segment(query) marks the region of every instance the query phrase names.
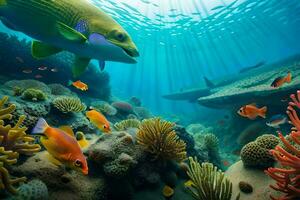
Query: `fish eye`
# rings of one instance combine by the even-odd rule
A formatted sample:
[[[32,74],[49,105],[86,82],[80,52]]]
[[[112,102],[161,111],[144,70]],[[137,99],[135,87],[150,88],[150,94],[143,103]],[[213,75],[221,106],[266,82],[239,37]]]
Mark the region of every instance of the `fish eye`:
[[[118,41],[122,41],[121,42],[125,40],[125,36],[126,37],[124,33],[119,32],[116,34],[116,38]]]
[[[105,125],[102,127],[105,129],[107,129],[107,126]]]
[[[76,167],[81,167],[82,166],[82,162],[78,159],[77,159],[74,164]]]

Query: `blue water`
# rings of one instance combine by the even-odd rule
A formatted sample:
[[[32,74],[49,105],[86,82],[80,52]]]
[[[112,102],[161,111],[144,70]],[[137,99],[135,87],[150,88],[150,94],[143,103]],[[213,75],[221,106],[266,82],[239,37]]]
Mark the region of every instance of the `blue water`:
[[[110,75],[113,95],[127,99],[133,96],[139,97],[143,103],[147,107],[154,113],[162,115],[172,114],[182,118],[197,119],[204,117],[201,112],[206,110],[195,103],[179,102],[165,100],[160,96],[187,88],[203,86],[203,75],[212,80],[228,75],[235,74],[244,67],[250,66],[262,61],[270,63],[300,52],[299,38],[300,20],[300,1],[296,0],[214,0],[119,0],[94,0],[93,3],[104,10],[115,18],[129,33],[138,47],[140,52],[137,64],[133,65],[118,63],[108,62],[106,68]],[[7,29],[1,25],[1,31],[8,32],[23,37],[24,35]]]

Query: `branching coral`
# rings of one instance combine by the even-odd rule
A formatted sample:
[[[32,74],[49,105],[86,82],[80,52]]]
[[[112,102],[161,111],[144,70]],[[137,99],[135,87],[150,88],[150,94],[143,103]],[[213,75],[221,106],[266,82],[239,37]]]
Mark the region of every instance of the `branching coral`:
[[[300,151],[287,140],[283,136],[280,132],[279,137],[282,142],[285,146],[286,150],[280,146],[276,146],[274,150],[270,150],[271,153],[277,161],[281,164],[282,168],[269,168],[265,172],[272,178],[276,181],[276,185],[271,185],[270,187],[285,194],[281,197],[277,198],[271,196],[271,199],[276,200],[285,200],[300,199]],[[294,143],[300,145],[300,120],[293,106],[300,108],[300,91],[297,91],[297,98],[293,93],[291,96],[292,102],[290,102],[287,112],[291,122],[294,126],[290,135],[290,136]]]
[[[151,119],[143,120],[139,128],[137,135],[137,141],[144,149],[146,151],[153,155],[157,159],[175,160],[179,162],[186,158],[186,146],[185,142],[179,139],[174,130],[174,124],[167,121],[163,121],[159,118],[153,118]]]
[[[114,125],[115,129],[118,131],[124,131],[129,128],[138,128],[140,125],[141,124],[139,120],[135,119],[126,119],[128,120],[124,120],[115,124]]]
[[[192,182],[191,186],[187,188],[191,193],[195,200],[230,200],[232,195],[232,183],[225,177],[224,173],[219,170],[210,163],[204,163],[200,164],[196,158],[189,157],[189,165],[187,173]]]
[[[0,102],[0,191],[5,189],[11,193],[15,194],[17,191],[13,186],[15,183],[23,182],[27,179],[24,177],[11,179],[9,173],[6,168],[7,165],[16,164],[19,153],[24,154],[30,155],[40,150],[40,145],[30,143],[35,140],[33,137],[27,136],[25,132],[28,129],[25,127],[20,127],[25,117],[22,115],[13,128],[11,125],[5,125],[4,120],[12,120],[12,113],[15,109],[17,107],[13,104],[3,109],[5,103],[9,98],[4,96]]]
[[[52,102],[55,108],[56,108],[63,113],[77,112],[81,112],[85,110],[86,108],[86,106],[82,103],[80,99],[76,97],[63,96],[59,96],[61,97],[58,97]]]

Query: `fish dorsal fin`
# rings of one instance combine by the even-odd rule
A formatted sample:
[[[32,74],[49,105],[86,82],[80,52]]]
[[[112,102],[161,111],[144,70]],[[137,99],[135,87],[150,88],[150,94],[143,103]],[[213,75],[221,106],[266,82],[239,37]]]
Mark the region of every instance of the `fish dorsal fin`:
[[[62,51],[62,49],[58,48],[48,44],[37,41],[33,41],[32,44],[31,48],[31,52],[33,57],[39,59],[47,57],[53,55]]]
[[[250,103],[249,105],[257,107],[257,104],[255,103]]]
[[[84,35],[76,30],[61,22],[57,22],[57,26],[56,24],[59,33],[66,39],[70,41],[77,42],[79,42],[84,43],[87,39]]]
[[[58,128],[62,130],[72,137],[75,137],[74,133],[71,127],[69,126],[61,126]]]
[[[73,76],[76,77],[80,76],[86,69],[88,67],[90,60],[90,58],[84,58],[76,56],[74,64],[72,70]]]

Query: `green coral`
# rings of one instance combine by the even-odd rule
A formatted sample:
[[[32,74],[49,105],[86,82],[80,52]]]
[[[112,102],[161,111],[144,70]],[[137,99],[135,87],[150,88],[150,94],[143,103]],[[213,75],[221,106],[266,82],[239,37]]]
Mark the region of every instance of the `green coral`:
[[[197,160],[197,158],[193,159],[192,157],[189,157],[189,165],[187,173],[193,184],[187,188],[191,193],[195,200],[230,200],[232,195],[232,184],[225,176],[223,172],[217,169],[213,164],[209,163],[204,163],[200,164]]]
[[[135,119],[126,119],[128,120],[124,120],[115,124],[114,123],[114,128],[118,131],[124,131],[128,129],[129,128],[139,128],[139,127],[141,123],[139,120]]]
[[[38,89],[30,88],[28,89],[27,89],[23,92],[22,97],[23,99],[33,101],[42,101],[46,100],[47,96],[44,92]]]
[[[241,158],[245,167],[256,168],[263,168],[263,169],[274,165],[274,159],[273,157],[269,152],[270,149],[274,149],[279,143],[279,139],[275,136],[271,134],[265,134],[261,136],[260,136],[254,141],[247,144],[242,148],[241,153]]]
[[[13,88],[13,96],[21,96],[23,94],[24,90],[23,88],[16,86],[14,87]]]
[[[63,113],[81,112],[85,110],[86,108],[85,104],[83,104],[79,98],[75,97],[63,96],[59,96],[61,97],[58,97],[52,102],[54,107]]]

